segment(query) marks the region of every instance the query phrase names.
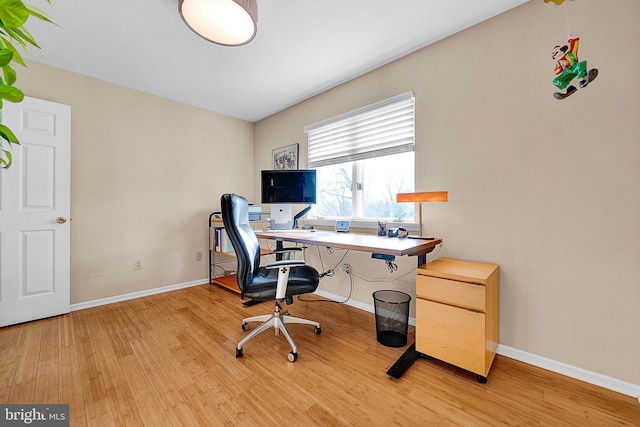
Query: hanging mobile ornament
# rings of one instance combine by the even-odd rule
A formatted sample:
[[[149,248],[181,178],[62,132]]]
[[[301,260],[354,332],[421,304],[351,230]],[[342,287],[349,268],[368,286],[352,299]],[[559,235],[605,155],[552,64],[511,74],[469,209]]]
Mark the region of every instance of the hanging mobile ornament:
[[[574,37],[571,32],[571,23],[569,20],[567,9],[567,5],[565,4],[566,27],[554,11],[550,9],[554,15],[566,29],[568,34],[568,40],[566,44],[555,46],[552,51],[552,58],[556,63],[554,71],[556,78],[554,78],[553,83],[558,89],[563,90],[566,88],[565,92],[556,92],[553,94],[555,98],[561,100],[571,95],[577,91],[576,87],[570,84],[574,79],[578,79],[579,88],[584,88],[597,77],[599,71],[595,68],[588,70],[587,65],[587,61],[580,61],[578,57],[579,37]],[[552,2],[557,6],[561,5],[566,0],[543,0],[550,7],[549,3]]]

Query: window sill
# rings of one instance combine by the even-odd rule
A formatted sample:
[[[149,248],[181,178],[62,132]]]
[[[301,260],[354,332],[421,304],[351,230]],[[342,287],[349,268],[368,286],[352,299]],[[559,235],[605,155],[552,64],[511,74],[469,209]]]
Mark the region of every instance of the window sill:
[[[300,222],[306,226],[311,226],[315,227],[333,229],[335,225],[336,219],[321,219],[314,218],[310,219],[305,219]],[[371,220],[350,220],[350,229],[373,230],[373,231],[377,230],[377,221]],[[387,221],[387,229],[392,228],[403,227],[411,233],[414,232],[419,233],[420,224],[409,222],[399,222]]]

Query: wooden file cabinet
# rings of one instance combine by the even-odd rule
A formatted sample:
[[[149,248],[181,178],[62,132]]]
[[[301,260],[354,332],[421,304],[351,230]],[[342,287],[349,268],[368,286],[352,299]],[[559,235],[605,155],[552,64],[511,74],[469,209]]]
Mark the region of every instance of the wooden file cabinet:
[[[477,374],[479,382],[486,382],[486,378],[494,358],[499,340],[499,265],[441,258],[418,267],[416,282],[416,336],[415,343],[417,352],[436,358]]]

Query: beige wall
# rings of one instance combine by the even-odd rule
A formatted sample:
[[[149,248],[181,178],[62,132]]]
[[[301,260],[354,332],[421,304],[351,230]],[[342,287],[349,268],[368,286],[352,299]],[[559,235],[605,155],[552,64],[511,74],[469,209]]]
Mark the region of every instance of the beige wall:
[[[159,287],[208,279],[208,214],[219,207],[220,195],[229,190],[244,194],[253,193],[253,183],[244,171],[253,169],[253,125],[248,123],[40,64],[31,62],[26,69],[19,69],[17,85],[29,96],[70,105],[72,110],[71,175],[71,303],[77,303]],[[143,260],[143,270],[133,271],[133,259]],[[196,251],[203,252],[203,261],[195,262]]]
[[[563,101],[554,100],[552,46],[565,42],[566,33],[541,0],[531,2],[313,98],[255,124],[255,183],[259,182],[258,170],[270,167],[271,149],[296,142],[301,144],[301,167],[306,163],[306,139],[303,126],[409,90],[415,91],[417,115],[416,190],[449,190],[449,203],[424,205],[424,216],[427,232],[444,237],[445,244],[438,256],[498,263],[501,267],[501,344],[635,384],[640,384],[640,161],[640,51],[636,43],[640,40],[640,4],[637,0],[589,1],[574,25],[574,33],[581,37],[580,57],[601,72],[596,82]],[[350,253],[347,258],[357,275],[382,280],[375,284],[356,277],[353,298],[365,304],[372,304],[371,293],[376,288],[400,288],[413,294],[410,276],[388,283],[393,276],[365,255]],[[348,294],[348,277],[340,273],[323,281],[320,289],[340,295]],[[395,278],[413,267],[404,260]],[[326,266],[340,257],[322,254]],[[308,257],[317,263],[317,254],[312,251]],[[567,7],[582,7],[581,1]]]
[[[564,31],[542,3],[536,0],[257,123],[253,125],[36,63],[19,70],[18,85],[30,96],[67,104],[72,106],[72,304],[206,278],[207,218],[223,191],[258,196],[259,170],[270,168],[272,148],[299,142],[302,168],[307,160],[303,126],[412,89],[417,98],[417,190],[449,190],[450,203],[425,205],[424,219],[428,232],[444,237],[445,245],[437,255],[498,263],[501,267],[501,344],[640,385],[640,268],[640,83],[637,77],[640,4],[637,0],[619,0],[615,2],[589,1],[574,28],[581,39],[580,56],[602,73],[592,85],[564,101],[553,100],[551,47],[564,41]],[[351,252],[345,260],[354,266],[354,301],[372,305],[371,292],[381,288],[397,288],[413,294],[413,259],[398,259],[399,272],[393,275],[367,255]],[[348,278],[340,271],[336,277],[323,280],[321,290],[347,296]],[[322,254],[326,267],[338,262],[342,254]],[[143,259],[144,270],[133,271],[133,259]],[[205,261],[195,262],[195,251],[203,251]],[[309,260],[318,263],[318,254],[310,251]],[[253,178],[242,171],[254,168]]]

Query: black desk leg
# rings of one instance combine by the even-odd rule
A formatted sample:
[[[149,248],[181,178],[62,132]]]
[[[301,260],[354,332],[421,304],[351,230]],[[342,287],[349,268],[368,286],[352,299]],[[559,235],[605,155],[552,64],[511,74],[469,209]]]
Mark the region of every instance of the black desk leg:
[[[282,251],[284,247],[283,245],[283,241],[281,240],[276,240],[276,261],[279,261],[283,259],[283,254],[281,253],[277,253],[278,251]]]
[[[414,362],[418,358],[419,354],[415,348],[415,342],[410,345],[400,357],[394,364],[386,373],[388,375],[395,379],[399,379]]]
[[[418,255],[418,266],[420,266],[426,264],[426,254],[422,254]]]
[[[399,379],[415,361],[419,357],[423,356],[421,353],[417,352],[415,346],[415,342],[413,342],[405,351],[386,373],[388,375],[395,379]],[[426,263],[426,254],[418,254],[418,266],[422,265]]]

